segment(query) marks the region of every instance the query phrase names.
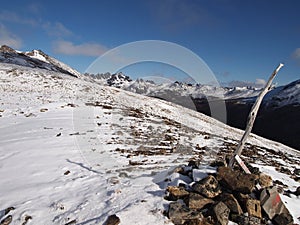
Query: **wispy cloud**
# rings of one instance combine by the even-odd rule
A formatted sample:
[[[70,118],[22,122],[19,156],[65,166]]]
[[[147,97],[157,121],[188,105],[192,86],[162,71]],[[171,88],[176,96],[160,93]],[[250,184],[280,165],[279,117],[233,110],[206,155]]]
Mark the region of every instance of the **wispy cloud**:
[[[34,26],[38,25],[38,21],[31,18],[29,18],[23,17],[14,12],[8,11],[1,11],[0,14],[0,21],[5,22],[10,22],[20,24]]]
[[[295,50],[292,54],[292,58],[298,62],[300,65],[300,48],[299,48],[295,49]]]
[[[257,78],[255,82],[243,81],[232,81],[228,83],[228,86],[235,87],[244,87],[249,86],[259,88],[263,88],[265,86],[266,82],[264,79],[258,78]]]
[[[55,22],[45,21],[41,19],[33,18],[37,16],[28,17],[17,14],[15,12],[9,11],[0,11],[0,22],[5,23],[13,23],[33,27],[44,30],[48,36],[56,37],[57,38],[68,37],[72,35],[73,34],[65,25],[60,22]],[[39,9],[38,5],[30,5],[30,10],[33,11],[33,14],[38,14]]]
[[[17,49],[21,47],[22,43],[22,40],[18,37],[9,31],[4,25],[0,23],[0,45],[7,45],[9,46]]]
[[[61,54],[70,55],[74,55],[93,56],[99,56],[106,52],[108,49],[104,46],[99,44],[93,43],[84,43],[77,45],[74,44],[74,43],[67,41],[62,40],[54,42],[53,48],[54,52]]]
[[[60,37],[67,37],[72,35],[73,33],[62,24],[63,23],[57,22],[53,23],[49,22],[46,22],[42,24],[42,27],[46,32],[49,36]]]

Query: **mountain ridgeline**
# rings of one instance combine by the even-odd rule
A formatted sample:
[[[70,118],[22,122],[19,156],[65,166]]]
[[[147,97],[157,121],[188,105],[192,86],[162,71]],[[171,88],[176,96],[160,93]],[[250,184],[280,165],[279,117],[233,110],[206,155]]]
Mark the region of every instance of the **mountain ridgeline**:
[[[253,87],[214,87],[206,85],[196,84],[189,84],[178,82],[163,84],[155,84],[154,82],[141,79],[133,80],[121,73],[112,74],[107,73],[92,76],[95,81],[105,85],[117,87],[129,91],[169,101],[211,116],[211,113],[208,101],[208,97],[212,98],[216,101],[225,101],[227,113],[227,124],[236,128],[245,129],[248,115],[257,97],[261,90]],[[266,95],[260,108],[252,132],[272,140],[274,140],[300,150],[300,122],[299,118],[300,112],[300,79],[287,85],[274,88]]]

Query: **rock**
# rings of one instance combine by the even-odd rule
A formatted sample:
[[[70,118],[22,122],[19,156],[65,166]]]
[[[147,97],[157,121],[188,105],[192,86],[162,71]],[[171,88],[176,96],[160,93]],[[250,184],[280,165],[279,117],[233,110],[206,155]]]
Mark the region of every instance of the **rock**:
[[[205,206],[209,204],[211,204],[215,202],[212,199],[206,198],[199,194],[195,193],[190,193],[188,197],[187,197],[185,201],[188,208],[193,209],[201,209]]]
[[[76,224],[76,219],[72,220],[68,222],[65,224],[63,225],[72,225]]]
[[[13,207],[9,207],[5,209],[5,215],[6,215],[11,211],[16,209]]]
[[[273,186],[273,181],[271,177],[272,176],[267,175],[263,173],[260,173],[259,176],[259,184],[260,184],[262,188],[266,188],[267,187]]]
[[[2,220],[1,219],[0,225],[9,225],[12,221],[12,216],[10,215],[6,217]]]
[[[193,181],[195,181],[196,182],[201,180],[207,177],[208,177],[209,174],[214,174],[216,173],[216,169],[215,167],[207,166],[200,166],[199,169],[193,169],[192,171],[192,175]]]
[[[188,196],[189,194],[190,193],[183,188],[185,187],[170,186],[168,187],[167,188],[168,196],[166,196],[166,199],[171,201],[175,201],[179,199],[182,199]]]
[[[227,225],[229,221],[229,215],[230,211],[228,207],[222,202],[220,202],[214,206],[213,209],[213,215],[216,221],[216,224],[221,225]]]
[[[279,214],[275,215],[272,221],[274,224],[275,225],[292,225],[293,223],[293,218],[290,214],[284,213]]]
[[[179,225],[183,224],[189,220],[195,220],[200,219],[200,221],[203,217],[203,215],[199,212],[196,210],[189,209],[187,206],[180,202],[171,202],[169,206],[169,208],[168,215],[170,219],[174,224]]]
[[[43,108],[39,110],[41,111],[39,112],[45,112],[49,110],[47,108]]]
[[[200,160],[192,159],[193,160],[189,160],[188,166],[194,168],[192,169],[197,168],[195,169],[199,168],[201,161]]]
[[[26,225],[30,219],[31,221],[32,219],[32,217],[28,215],[26,215],[24,219],[25,220],[22,224],[22,225]]]
[[[115,215],[111,215],[109,216],[104,224],[105,225],[116,225],[120,224],[120,218],[114,214]]]
[[[246,204],[245,206],[247,211],[249,215],[249,216],[256,217],[261,219],[262,215],[261,214],[261,208],[260,201],[255,199],[247,199]]]
[[[188,220],[183,224],[186,225],[211,225],[211,224],[207,222],[205,218],[202,217],[202,218],[190,220]]]
[[[195,183],[192,187],[194,191],[203,195],[209,198],[213,198],[217,196],[221,193],[221,189],[215,177],[211,175],[209,175],[209,176]]]
[[[279,215],[283,213],[290,215],[289,211],[288,210],[282,201],[277,190],[276,186],[275,186],[271,188],[266,188],[261,192],[260,199],[260,203],[264,211],[268,216],[271,220],[277,215]]]
[[[296,169],[298,168],[294,169],[294,173],[293,171],[294,175],[300,176],[300,169]]]
[[[261,220],[259,218],[243,215],[239,215],[237,216],[232,220],[235,222],[239,224],[246,225],[259,225],[261,224]]]
[[[299,186],[294,193],[297,197],[298,196],[300,195],[300,186]]]
[[[240,205],[236,199],[232,194],[224,193],[221,197],[222,200],[221,201],[229,208],[231,213],[241,215],[243,213],[242,209]]]
[[[230,168],[226,167],[219,167],[218,170],[217,179],[221,182],[228,188],[233,191],[239,192],[247,194],[252,192],[254,190],[255,186],[255,182],[258,178],[258,176],[253,174],[243,174],[245,173],[239,171],[235,171]]]

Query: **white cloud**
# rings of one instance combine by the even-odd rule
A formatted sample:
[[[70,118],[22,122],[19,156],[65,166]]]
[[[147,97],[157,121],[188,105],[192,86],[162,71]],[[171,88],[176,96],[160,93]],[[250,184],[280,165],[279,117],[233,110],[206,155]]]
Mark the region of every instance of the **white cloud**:
[[[4,21],[16,23],[25,25],[29,25],[34,26],[38,25],[38,21],[33,19],[29,18],[22,17],[14,12],[8,11],[1,11],[0,14],[0,21]]]
[[[7,45],[13,48],[18,49],[20,48],[22,44],[22,40],[18,37],[10,32],[4,25],[0,23],[0,45]]]
[[[46,31],[48,35],[58,37],[64,37],[72,35],[72,32],[63,25],[62,23],[58,22],[53,23],[49,22],[45,22],[42,26],[45,31]]]
[[[257,78],[255,82],[243,81],[232,81],[228,83],[229,86],[234,87],[244,87],[249,86],[257,88],[263,88],[265,86],[266,82],[264,79],[258,78]]]
[[[300,60],[300,48],[299,48],[295,49],[295,50],[292,55],[294,59],[299,60]]]
[[[58,41],[54,42],[54,46],[53,47],[55,52],[58,53],[68,55],[75,55],[94,56],[99,56],[103,54],[103,53],[107,51],[107,48],[104,46],[94,43],[85,43],[77,45],[76,45],[73,43],[68,41],[60,40],[62,41]]]
[[[261,88],[265,86],[266,85],[266,81],[263,79],[257,78],[255,83],[256,87],[261,87]]]

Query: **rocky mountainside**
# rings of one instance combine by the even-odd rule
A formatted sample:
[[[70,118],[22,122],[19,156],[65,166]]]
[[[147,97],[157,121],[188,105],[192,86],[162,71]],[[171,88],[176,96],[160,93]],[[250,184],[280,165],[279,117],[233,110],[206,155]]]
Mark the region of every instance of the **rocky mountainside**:
[[[26,66],[27,67],[44,69],[48,70],[62,73],[77,77],[80,77],[81,74],[67,65],[61,62],[54,58],[49,56],[40,50],[33,50],[30,52],[23,52],[17,51],[3,44],[0,48],[0,62],[4,63],[8,63],[16,65]]]
[[[198,180],[217,170],[218,165],[211,164],[216,160],[224,161],[235,149],[244,131],[233,128],[205,115],[157,98],[152,98],[112,87],[100,85],[90,79],[78,78],[54,71],[32,66],[22,66],[10,63],[0,63],[0,184],[0,223],[12,224],[103,224],[108,218],[116,224],[178,224],[178,218],[172,216],[170,199],[165,199],[167,186],[184,186],[188,192],[193,188],[192,172]],[[294,149],[252,134],[247,143],[242,157],[247,163],[263,172],[272,176],[274,187],[281,189],[280,196],[292,216],[294,223],[299,223],[299,199],[295,193],[299,185],[300,153]],[[193,160],[198,164],[194,166],[190,165],[182,170],[181,166]],[[197,211],[199,218],[203,212]],[[222,191],[226,193],[224,185]]]

